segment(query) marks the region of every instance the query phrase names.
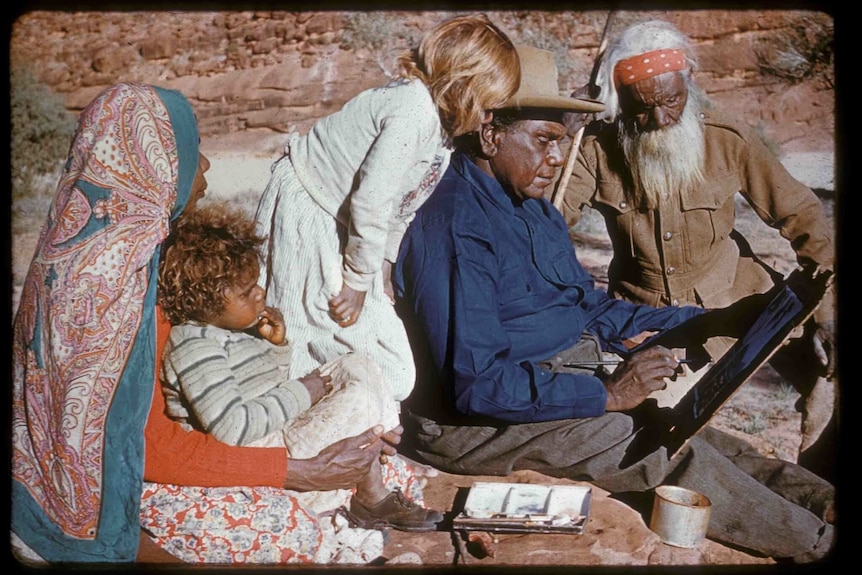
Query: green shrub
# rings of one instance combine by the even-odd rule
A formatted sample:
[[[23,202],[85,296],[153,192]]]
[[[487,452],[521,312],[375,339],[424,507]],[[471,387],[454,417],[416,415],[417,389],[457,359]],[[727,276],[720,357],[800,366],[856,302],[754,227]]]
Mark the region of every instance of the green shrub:
[[[371,12],[352,12],[347,15],[347,19],[340,43],[342,48],[352,50],[367,49],[375,56],[377,65],[387,77],[394,77],[397,68],[395,61],[398,54],[417,45],[421,38],[421,32],[405,26],[403,17],[397,13],[369,11]]]
[[[529,10],[529,11],[500,12],[501,25],[516,43],[521,43],[552,52],[558,71],[559,90],[567,93],[586,84],[592,71],[593,61],[576,61],[570,51],[578,42],[578,36],[591,35],[590,31],[603,29],[607,16],[607,12],[599,11],[547,11]]]
[[[799,392],[797,392],[793,386],[783,381],[781,381],[779,386],[774,393],[776,400],[782,402],[788,403],[794,401],[799,396]]]
[[[75,118],[66,111],[62,98],[45,85],[39,83],[29,69],[19,66],[10,68],[11,157],[12,193],[13,202],[41,194],[46,178],[56,183],[55,175],[66,158],[75,126]]]
[[[773,76],[790,83],[794,84],[809,80],[818,80],[828,89],[834,88],[834,25],[828,17],[815,15],[802,20],[776,36],[762,41],[755,49],[761,71],[765,74]]]
[[[348,14],[341,42],[342,47],[353,50],[365,48],[374,51],[384,49],[393,39],[395,30],[399,27],[399,23],[388,14],[384,12],[360,12]]]
[[[747,414],[747,417],[738,428],[744,433],[751,435],[755,435],[759,434],[769,427],[768,418],[761,412],[755,411]]]

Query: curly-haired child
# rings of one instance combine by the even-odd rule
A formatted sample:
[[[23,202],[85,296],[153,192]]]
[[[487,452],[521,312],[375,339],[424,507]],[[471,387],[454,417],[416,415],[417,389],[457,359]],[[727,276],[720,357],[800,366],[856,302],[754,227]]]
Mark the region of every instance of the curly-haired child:
[[[398,412],[378,367],[369,359],[356,354],[345,354],[296,380],[287,376],[291,349],[285,342],[285,324],[280,310],[265,306],[266,292],[258,285],[263,237],[256,234],[254,220],[224,202],[197,209],[178,221],[165,246],[159,274],[159,303],[173,325],[162,362],[162,386],[168,415],[186,425],[209,433],[221,441],[233,445],[286,446],[292,459],[310,458],[336,441],[382,424],[388,429],[398,426]],[[320,514],[350,502],[349,516],[360,527],[388,526],[411,531],[433,530],[443,515],[420,506],[399,491],[385,487],[383,466],[376,458],[365,479],[352,492],[345,490],[315,493],[305,498],[307,504]]]

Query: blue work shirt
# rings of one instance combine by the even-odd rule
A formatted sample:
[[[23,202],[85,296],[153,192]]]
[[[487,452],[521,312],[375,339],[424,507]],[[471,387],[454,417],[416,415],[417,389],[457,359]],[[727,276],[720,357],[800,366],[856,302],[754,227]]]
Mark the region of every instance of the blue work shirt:
[[[664,331],[702,312],[696,307],[658,309],[610,298],[605,291],[595,288],[593,279],[578,261],[562,215],[546,199],[512,199],[494,179],[483,172],[468,157],[458,152],[432,195],[418,211],[403,240],[392,278],[397,298],[423,334],[437,372],[437,382],[450,387],[446,392],[460,415],[489,417],[505,422],[518,423],[598,416],[605,412],[606,390],[599,378],[589,375],[550,372],[535,365],[578,342],[585,330],[597,335],[605,351],[627,352],[621,341],[647,331]]]

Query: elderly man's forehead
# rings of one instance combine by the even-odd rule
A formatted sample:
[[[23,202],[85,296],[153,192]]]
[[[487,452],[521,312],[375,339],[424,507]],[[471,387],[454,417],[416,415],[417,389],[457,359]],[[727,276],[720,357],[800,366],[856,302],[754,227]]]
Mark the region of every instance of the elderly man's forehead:
[[[642,79],[629,85],[621,86],[618,92],[623,96],[628,96],[641,101],[650,101],[656,98],[664,98],[686,94],[688,91],[688,86],[683,75],[679,72],[669,72]]]

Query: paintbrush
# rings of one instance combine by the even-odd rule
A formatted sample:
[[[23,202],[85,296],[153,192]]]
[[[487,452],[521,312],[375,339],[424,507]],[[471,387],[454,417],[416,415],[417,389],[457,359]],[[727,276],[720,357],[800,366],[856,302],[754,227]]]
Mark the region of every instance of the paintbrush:
[[[563,367],[572,368],[588,368],[606,365],[618,365],[624,361],[622,358],[617,360],[608,360],[586,361],[571,363],[566,363],[562,364]],[[684,358],[677,360],[679,364],[686,364],[693,363],[697,360]]]

